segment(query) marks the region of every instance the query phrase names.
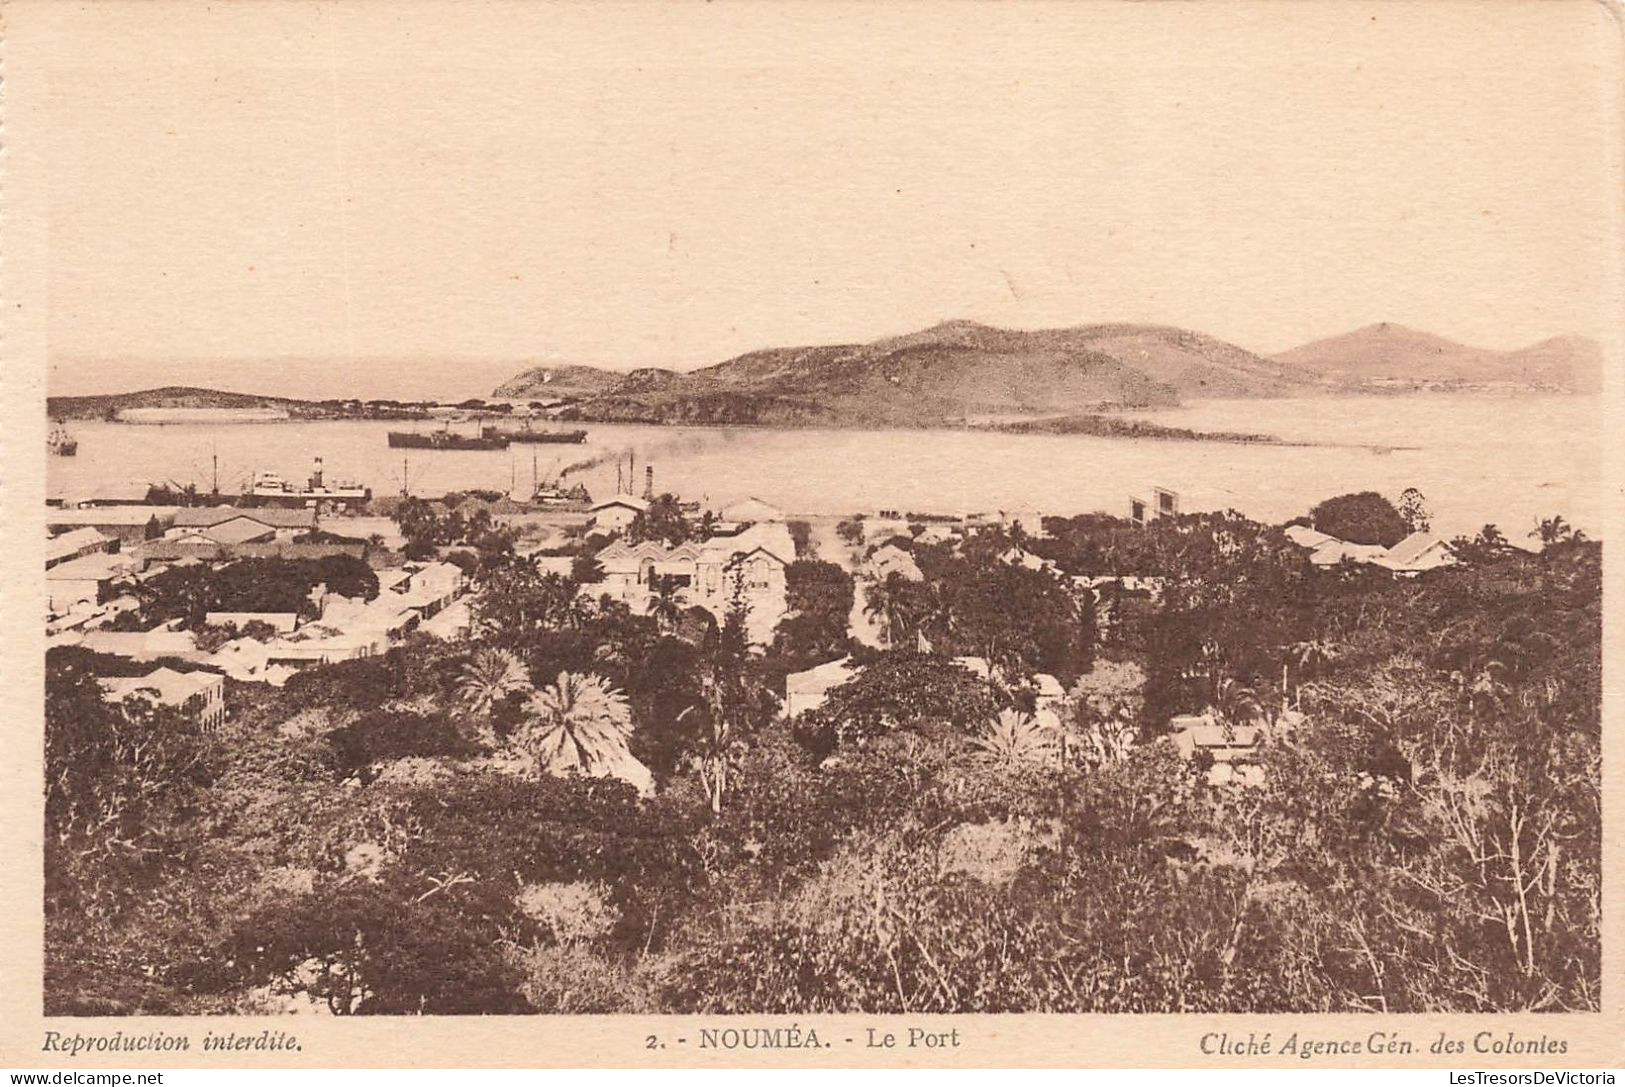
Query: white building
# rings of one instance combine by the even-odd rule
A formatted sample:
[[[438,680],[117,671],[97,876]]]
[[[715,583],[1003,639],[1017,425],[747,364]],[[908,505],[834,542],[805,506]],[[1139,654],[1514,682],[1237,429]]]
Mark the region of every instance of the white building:
[[[1355,544],[1303,525],[1293,525],[1285,529],[1285,535],[1294,543],[1308,551],[1311,563],[1318,567],[1334,567],[1345,560],[1379,566],[1402,576],[1414,576],[1422,572],[1455,563],[1455,558],[1448,542],[1427,532],[1414,532],[1389,548],[1374,544]]]
[[[292,509],[288,508],[215,506],[211,507],[182,507],[175,512],[172,527],[166,531],[165,537],[176,539],[198,537],[220,543],[236,544],[250,542],[273,541],[288,542],[316,528],[316,512],[312,509]]]
[[[45,565],[47,569],[91,554],[108,551],[113,540],[93,527],[80,527],[47,538]]]
[[[785,514],[777,507],[756,497],[749,497],[724,507],[717,514],[723,522],[746,524],[781,522],[785,520]]]
[[[46,527],[50,532],[85,527],[95,528],[106,536],[118,538],[126,544],[142,542],[154,521],[159,532],[171,526],[179,508],[132,504],[115,506],[99,506],[84,508],[53,508],[46,511]]]
[[[1237,496],[1230,490],[1192,485],[1177,490],[1154,485],[1140,495],[1130,495],[1129,520],[1143,525],[1162,517],[1171,517],[1199,513],[1214,513],[1238,509]]]
[[[877,549],[869,558],[866,565],[866,574],[876,582],[885,582],[891,574],[895,573],[909,581],[916,582],[923,580],[923,574],[912,554],[897,545],[888,543]]]
[[[624,494],[618,494],[596,503],[591,508],[591,524],[594,529],[601,532],[620,532],[629,527],[639,514],[647,510],[648,502],[635,496]]]
[[[671,547],[658,541],[633,544],[616,541],[595,556],[603,572],[603,580],[582,587],[582,592],[625,602],[635,613],[646,614],[654,604],[663,583],[672,585],[679,605],[702,607],[722,623],[736,601],[745,608],[746,633],[752,644],[764,645],[771,641],[776,626],[786,611],[786,567],[794,559],[794,546],[787,527],[781,523],[763,523],[735,535]]]
[[[786,675],[784,711],[786,719],[792,720],[823,705],[831,691],[847,683],[858,674],[859,670],[848,656],[799,672]]]
[[[130,698],[145,699],[158,706],[173,708],[207,728],[218,726],[225,719],[224,675],[203,671],[183,673],[163,666],[141,677],[104,678],[98,681],[103,691],[104,700],[117,704]]]
[[[1388,549],[1386,554],[1374,560],[1377,564],[1404,576],[1410,576],[1441,567],[1455,564],[1457,560],[1448,542],[1428,532],[1419,531],[1411,534]]]
[[[200,660],[203,655],[198,650],[195,636],[190,632],[161,626],[151,630],[138,632],[127,632],[98,629],[85,632],[77,643],[87,650],[143,661],[172,657],[188,660]]]
[[[54,565],[45,571],[48,593],[48,609],[52,615],[62,615],[78,606],[99,604],[114,582],[128,575],[134,564],[130,557],[120,554],[92,553]]]

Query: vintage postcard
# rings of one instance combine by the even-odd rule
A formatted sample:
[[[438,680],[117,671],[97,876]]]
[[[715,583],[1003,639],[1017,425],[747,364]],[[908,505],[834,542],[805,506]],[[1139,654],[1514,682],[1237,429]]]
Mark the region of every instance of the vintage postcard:
[[[1610,3],[446,3],[5,1],[3,76],[4,787],[1,1066],[50,1069],[413,1066],[1023,1065],[1610,1069],[1623,1061],[1619,583],[1611,561],[1622,525],[1622,9]]]

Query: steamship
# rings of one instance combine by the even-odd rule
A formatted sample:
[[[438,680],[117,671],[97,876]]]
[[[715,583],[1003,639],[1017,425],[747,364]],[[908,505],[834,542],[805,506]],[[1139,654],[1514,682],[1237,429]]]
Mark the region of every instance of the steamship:
[[[510,440],[505,436],[484,433],[477,435],[464,435],[456,433],[448,427],[425,433],[406,431],[388,431],[388,446],[396,448],[412,448],[436,450],[499,450],[507,448]]]
[[[371,489],[353,481],[338,479],[331,481],[324,480],[323,458],[316,456],[313,469],[304,486],[298,486],[271,472],[259,472],[253,477],[249,492],[252,498],[266,505],[300,506],[320,502],[329,502],[339,505],[368,502],[372,496]]]
[[[532,429],[528,423],[521,429],[505,429],[493,426],[487,426],[482,429],[482,435],[486,437],[498,438],[517,443],[545,443],[578,444],[584,442],[588,436],[586,430],[544,430]]]

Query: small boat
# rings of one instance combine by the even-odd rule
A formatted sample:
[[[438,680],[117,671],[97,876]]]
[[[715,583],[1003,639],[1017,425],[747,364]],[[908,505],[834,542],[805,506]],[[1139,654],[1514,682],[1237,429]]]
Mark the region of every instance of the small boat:
[[[532,429],[528,423],[522,429],[505,429],[493,426],[485,426],[482,431],[483,436],[500,438],[517,443],[540,443],[579,444],[585,441],[588,436],[586,430],[544,430]]]
[[[49,452],[54,455],[63,456],[76,456],[78,443],[76,439],[72,437],[63,425],[59,421],[49,434],[47,442]]]
[[[503,436],[494,436],[488,433],[473,436],[458,434],[447,427],[426,433],[393,431],[388,432],[388,446],[398,448],[414,448],[436,450],[499,450],[507,448],[510,440]]]

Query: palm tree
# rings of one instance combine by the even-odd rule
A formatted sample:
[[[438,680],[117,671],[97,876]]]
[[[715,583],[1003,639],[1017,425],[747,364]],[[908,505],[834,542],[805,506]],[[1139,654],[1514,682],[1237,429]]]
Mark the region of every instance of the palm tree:
[[[1236,680],[1226,677],[1219,682],[1217,689],[1216,708],[1224,721],[1234,724],[1246,724],[1253,723],[1265,717],[1264,704],[1252,688]]]
[[[891,571],[884,580],[870,581],[866,587],[864,613],[878,621],[887,646],[894,648],[907,644],[918,639],[921,617],[919,613],[921,588],[896,571]]]
[[[496,706],[513,693],[525,690],[530,685],[527,673],[513,653],[503,649],[488,648],[477,651],[463,667],[458,684],[458,696],[472,714],[489,718]]]
[[[562,773],[574,769],[591,774],[621,763],[629,756],[628,742],[632,729],[631,712],[625,696],[597,675],[561,672],[555,682],[533,693],[524,706],[529,718],[516,735],[517,744],[534,756],[539,773]]]
[[[676,628],[682,615],[682,603],[679,597],[679,585],[675,578],[663,575],[654,579],[654,592],[650,604],[650,614],[664,631],[670,631]]]
[[[1528,534],[1532,538],[1538,538],[1544,547],[1549,547],[1563,542],[1584,540],[1584,533],[1577,530],[1559,514],[1539,521],[1536,528]]]
[[[885,580],[870,580],[862,593],[864,614],[877,622],[886,645],[894,645],[892,622],[895,605],[889,585],[890,576]]]

